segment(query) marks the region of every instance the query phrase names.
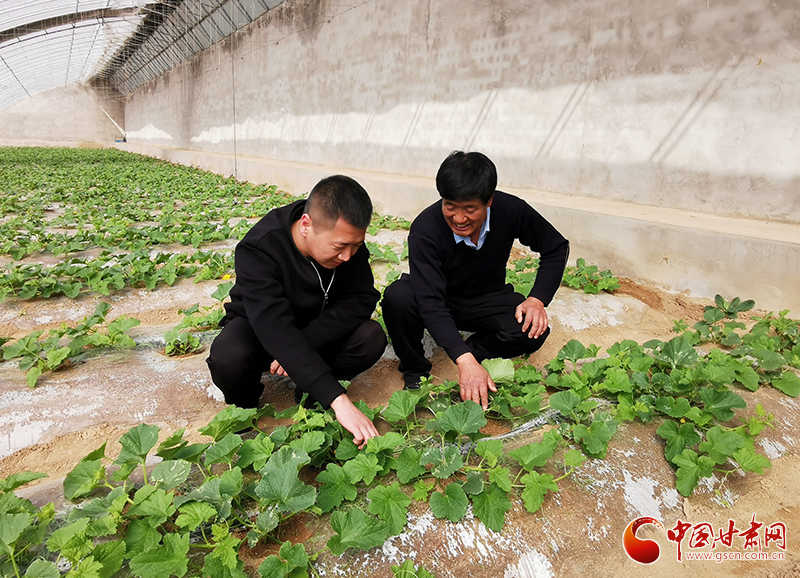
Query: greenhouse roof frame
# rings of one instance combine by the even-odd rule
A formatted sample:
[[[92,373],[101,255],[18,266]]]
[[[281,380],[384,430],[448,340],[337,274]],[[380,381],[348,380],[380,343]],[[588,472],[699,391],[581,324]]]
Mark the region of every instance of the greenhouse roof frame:
[[[0,111],[19,100],[56,87],[89,82],[102,85],[122,95],[127,94],[203,50],[233,34],[285,0],[6,0],[0,3]]]

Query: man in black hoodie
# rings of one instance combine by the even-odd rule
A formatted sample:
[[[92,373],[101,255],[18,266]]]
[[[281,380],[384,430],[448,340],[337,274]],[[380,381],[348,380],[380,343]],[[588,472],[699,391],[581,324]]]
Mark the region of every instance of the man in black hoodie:
[[[386,345],[386,337],[380,325],[370,318],[380,295],[375,287],[364,237],[372,215],[372,204],[365,190],[350,177],[336,175],[322,180],[312,190],[308,198],[271,211],[253,227],[236,247],[235,258],[236,283],[231,292],[220,334],[214,341],[207,361],[214,383],[224,394],[227,403],[246,408],[256,407],[263,391],[262,372],[291,377],[296,384],[296,401],[304,393],[327,409],[333,408],[341,425],[353,434],[357,446],[378,435],[375,425],[350,401],[338,379],[348,380],[372,366],[381,357]]]
[[[422,337],[425,328],[458,366],[461,398],[473,400],[487,410],[489,390],[496,391],[495,384],[480,363],[483,359],[498,357],[510,358],[534,352],[541,347],[550,331],[546,309],[561,282],[569,251],[569,243],[551,224],[522,199],[496,190],[497,174],[493,162],[482,153],[454,151],[442,164],[437,174],[436,185],[442,199],[425,209],[412,223],[408,240],[410,275],[404,275],[386,289],[382,306],[385,323],[400,363],[407,389],[419,388],[419,379],[429,374],[432,365],[424,356]],[[505,283],[506,264],[516,239],[541,255],[535,283],[527,297],[514,292],[512,285]],[[461,338],[460,330],[474,332],[466,341]]]

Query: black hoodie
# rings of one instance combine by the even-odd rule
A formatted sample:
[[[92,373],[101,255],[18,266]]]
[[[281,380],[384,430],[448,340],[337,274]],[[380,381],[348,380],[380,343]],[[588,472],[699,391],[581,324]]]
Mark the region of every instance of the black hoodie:
[[[326,269],[300,253],[292,238],[291,225],[302,216],[306,200],[302,200],[271,211],[254,226],[236,247],[235,256],[236,282],[230,293],[231,302],[225,304],[226,314],[220,325],[240,316],[248,319],[265,350],[278,361],[302,392],[307,392],[325,408],[345,390],[316,350],[345,338],[371,317],[380,295],[375,287],[366,246],[361,246],[350,259],[332,270]],[[327,288],[333,274],[333,279],[326,304],[321,283]]]

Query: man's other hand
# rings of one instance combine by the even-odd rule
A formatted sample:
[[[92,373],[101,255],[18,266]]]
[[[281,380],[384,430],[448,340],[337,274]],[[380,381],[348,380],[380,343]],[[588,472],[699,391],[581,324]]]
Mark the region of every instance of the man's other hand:
[[[547,330],[548,324],[548,317],[543,303],[538,299],[534,297],[528,297],[525,301],[518,305],[515,312],[515,316],[518,322],[522,324],[522,333],[528,332],[528,337],[534,339],[539,337]]]
[[[270,375],[277,375],[282,376],[289,377],[288,373],[284,369],[278,361],[274,360],[271,364],[270,369]]]
[[[331,408],[333,409],[340,424],[354,436],[353,442],[359,449],[363,449],[368,439],[379,436],[379,434],[373,422],[370,420],[354,405],[346,394],[340,394],[331,404]]]
[[[460,394],[463,401],[471,400],[480,405],[484,410],[488,410],[488,391],[496,392],[497,388],[485,368],[477,361],[472,353],[464,353],[455,360],[459,370],[459,376]]]

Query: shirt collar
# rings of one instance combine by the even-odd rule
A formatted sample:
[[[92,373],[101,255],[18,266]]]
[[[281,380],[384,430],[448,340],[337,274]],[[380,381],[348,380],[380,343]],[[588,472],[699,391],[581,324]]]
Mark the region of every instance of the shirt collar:
[[[473,243],[469,236],[463,236],[453,233],[454,239],[456,243],[464,242],[468,246],[477,250],[481,249],[485,241],[486,236],[490,229],[490,221],[491,207],[487,207],[486,218],[481,228],[477,245]]]

